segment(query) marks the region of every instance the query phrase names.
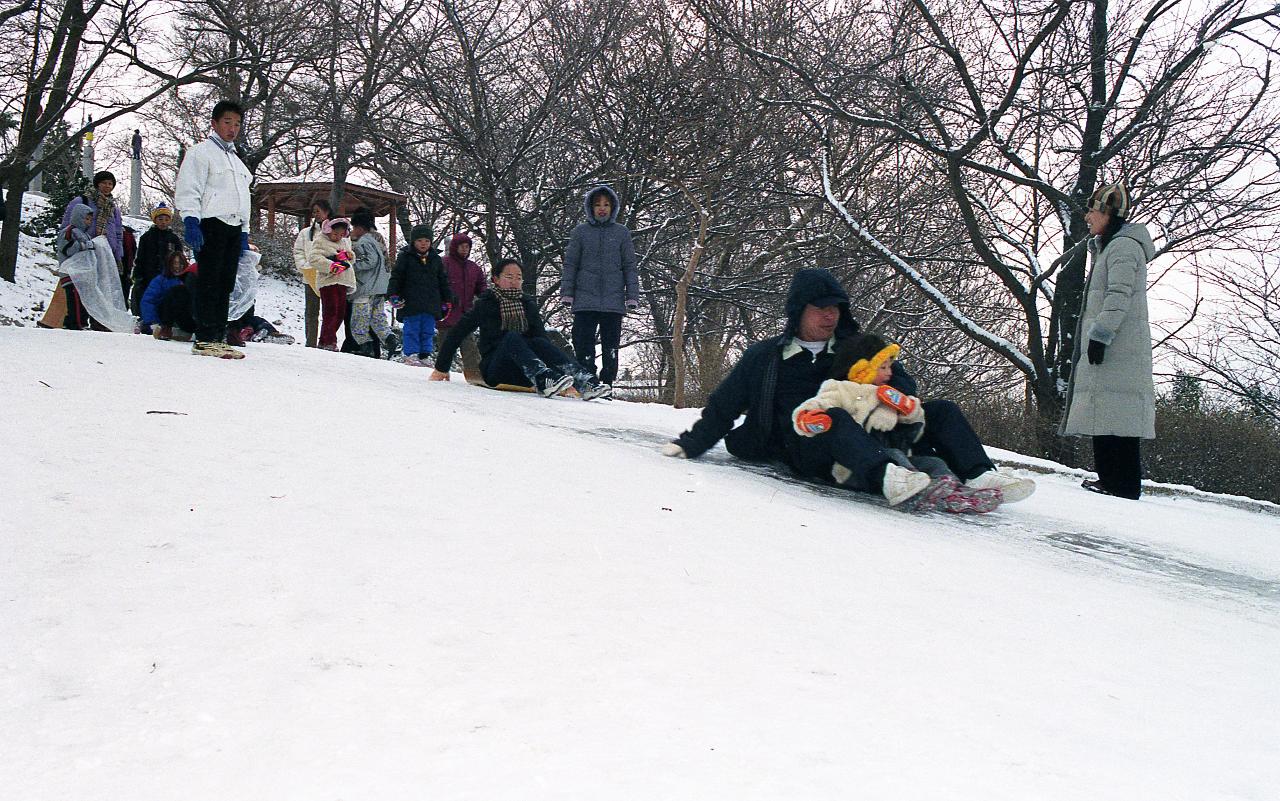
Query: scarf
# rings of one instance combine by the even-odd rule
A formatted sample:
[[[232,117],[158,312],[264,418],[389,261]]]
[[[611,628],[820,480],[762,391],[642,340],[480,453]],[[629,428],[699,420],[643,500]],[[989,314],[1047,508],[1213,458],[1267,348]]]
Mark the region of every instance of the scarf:
[[[506,290],[495,286],[493,290],[499,302],[502,326],[502,330],[523,333],[527,330],[528,325],[522,301],[523,293],[521,289]]]
[[[110,218],[114,216],[115,206],[114,198],[109,194],[105,194],[95,191],[94,196],[94,203],[97,208],[95,219],[95,236],[101,236],[105,234],[106,228]]]

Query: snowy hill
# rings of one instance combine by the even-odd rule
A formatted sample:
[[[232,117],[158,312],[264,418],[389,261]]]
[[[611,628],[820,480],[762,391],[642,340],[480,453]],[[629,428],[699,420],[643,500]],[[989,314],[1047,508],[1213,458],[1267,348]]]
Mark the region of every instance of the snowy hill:
[[[982,519],[905,515],[866,499],[744,470],[718,448],[698,462],[662,458],[654,446],[690,423],[696,412],[629,403],[586,403],[426,382],[426,371],[297,347],[252,345],[244,362],[192,358],[185,346],[137,336],[0,328],[0,453],[0,601],[0,770],[6,799],[916,799],[1268,799],[1279,785],[1280,517],[1182,496],[1131,502],[1084,493],[1071,475],[1043,475],[1035,497]]]

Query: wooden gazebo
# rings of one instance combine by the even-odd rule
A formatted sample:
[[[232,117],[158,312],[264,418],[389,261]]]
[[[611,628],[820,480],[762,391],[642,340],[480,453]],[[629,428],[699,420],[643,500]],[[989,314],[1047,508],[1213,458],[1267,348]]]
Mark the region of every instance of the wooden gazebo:
[[[261,230],[260,213],[264,208],[267,213],[266,230],[273,235],[276,231],[275,218],[277,213],[295,216],[310,222],[312,204],[319,199],[328,199],[334,183],[327,181],[283,180],[271,182],[259,182],[254,186],[252,203],[256,227]],[[389,248],[391,253],[396,253],[397,210],[408,201],[405,195],[348,182],[344,186],[343,200],[335,215],[347,217],[358,208],[366,207],[377,217],[390,216]]]

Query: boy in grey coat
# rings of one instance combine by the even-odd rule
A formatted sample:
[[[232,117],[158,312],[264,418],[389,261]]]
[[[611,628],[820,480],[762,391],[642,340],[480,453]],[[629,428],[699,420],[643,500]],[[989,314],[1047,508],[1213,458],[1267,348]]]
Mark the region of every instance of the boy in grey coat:
[[[639,287],[636,257],[630,231],[616,220],[620,206],[616,194],[608,185],[599,185],[584,195],[584,210],[587,220],[573,229],[565,255],[561,289],[562,301],[573,310],[572,340],[576,357],[585,368],[596,373],[595,348],[598,335],[600,341],[602,365],[597,377],[605,384],[612,384],[616,377],[623,316],[627,310],[637,308],[639,301]]]
[[[386,253],[378,239],[372,214],[362,208],[352,215],[352,234],[354,257],[353,267],[357,282],[356,292],[349,298],[352,305],[350,331],[359,346],[359,354],[372,357],[375,353],[373,339],[374,335],[383,344],[387,343],[391,333],[386,314],[385,301],[390,274],[387,263]]]

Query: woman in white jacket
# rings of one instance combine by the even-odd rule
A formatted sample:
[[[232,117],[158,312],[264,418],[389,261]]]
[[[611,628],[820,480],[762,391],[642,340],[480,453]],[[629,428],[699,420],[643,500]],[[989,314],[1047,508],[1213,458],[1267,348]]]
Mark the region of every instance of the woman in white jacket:
[[[1154,386],[1152,368],[1152,347],[1147,305],[1147,265],[1156,250],[1144,225],[1126,222],[1130,212],[1129,196],[1123,183],[1101,187],[1091,197],[1085,219],[1093,238],[1088,242],[1094,265],[1086,283],[1084,304],[1075,336],[1075,354],[1067,395],[1067,407],[1059,434],[1091,437],[1098,480],[1086,480],[1082,486],[1092,491],[1132,499],[1141,497],[1141,469],[1140,440],[1155,438]]]

